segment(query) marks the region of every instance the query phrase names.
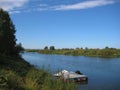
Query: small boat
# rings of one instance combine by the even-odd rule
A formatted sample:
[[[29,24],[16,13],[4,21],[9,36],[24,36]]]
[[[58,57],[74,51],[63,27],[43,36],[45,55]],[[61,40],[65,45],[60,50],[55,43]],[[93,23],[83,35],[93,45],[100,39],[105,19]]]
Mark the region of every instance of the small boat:
[[[71,71],[63,70],[53,75],[54,76],[58,78],[62,78],[66,81],[69,80],[73,81],[78,82],[88,81],[88,77],[87,76],[82,74],[81,72],[80,74],[80,71],[73,72]]]

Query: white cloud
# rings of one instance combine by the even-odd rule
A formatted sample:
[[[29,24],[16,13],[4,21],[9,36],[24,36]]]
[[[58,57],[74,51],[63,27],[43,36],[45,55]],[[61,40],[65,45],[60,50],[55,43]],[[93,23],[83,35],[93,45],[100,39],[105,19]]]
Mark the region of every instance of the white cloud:
[[[82,9],[93,8],[94,7],[106,5],[115,3],[115,0],[90,0],[86,1],[74,4],[68,5],[59,5],[52,8],[55,10],[77,10]]]
[[[49,5],[46,4],[39,4],[40,7],[45,7]]]
[[[21,11],[13,10],[15,11],[11,11],[8,13],[13,14],[21,13]]]
[[[52,5],[52,6],[49,4],[45,4],[47,3],[40,2],[40,0],[0,0],[0,8],[4,8],[3,9],[8,11],[12,14],[16,13],[20,13],[24,12],[25,13],[38,11],[42,11],[55,10],[77,10],[84,9],[93,8],[99,6],[107,5],[109,4],[113,4],[117,2],[119,0],[85,0],[85,1],[72,4],[62,5],[58,4],[60,5]],[[26,5],[24,4],[29,3]]]
[[[21,7],[27,2],[29,1],[27,0],[0,0],[0,8],[4,8],[2,9],[9,11],[15,9],[13,8]]]

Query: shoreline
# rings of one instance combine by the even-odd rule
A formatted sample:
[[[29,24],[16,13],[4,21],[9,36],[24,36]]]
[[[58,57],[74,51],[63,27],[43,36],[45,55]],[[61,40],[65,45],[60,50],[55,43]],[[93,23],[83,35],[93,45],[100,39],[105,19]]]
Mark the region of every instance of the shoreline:
[[[27,49],[24,51],[29,52],[36,52],[42,54],[52,54],[63,55],[78,56],[94,57],[105,58],[120,58],[120,49],[86,49],[88,50],[84,49],[65,49],[51,50],[46,50],[32,49]]]
[[[12,57],[8,56],[10,57],[4,55],[0,55],[0,69],[1,67],[0,74],[0,89],[5,90],[59,90],[57,89],[61,90],[61,88],[64,88],[64,90],[76,90],[76,86],[75,84],[71,82],[71,83],[64,84],[61,80],[57,81],[59,80],[54,80],[52,76],[52,74],[51,74],[47,71],[43,69],[38,69],[33,66],[23,59],[24,58],[18,57]]]

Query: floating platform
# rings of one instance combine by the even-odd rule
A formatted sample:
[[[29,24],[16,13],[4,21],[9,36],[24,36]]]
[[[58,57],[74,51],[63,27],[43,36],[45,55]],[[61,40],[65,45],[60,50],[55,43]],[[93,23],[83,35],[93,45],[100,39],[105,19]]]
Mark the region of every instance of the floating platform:
[[[80,73],[80,71],[73,72],[71,71],[63,70],[53,75],[56,77],[61,78],[62,78],[67,81],[67,80],[71,80],[77,82],[79,82],[88,81],[88,77],[87,76]]]

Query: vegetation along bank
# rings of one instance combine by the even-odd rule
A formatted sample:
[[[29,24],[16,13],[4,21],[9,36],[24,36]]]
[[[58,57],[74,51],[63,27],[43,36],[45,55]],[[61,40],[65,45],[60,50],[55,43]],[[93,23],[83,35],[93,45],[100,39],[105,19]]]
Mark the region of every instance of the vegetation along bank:
[[[83,48],[85,49],[81,48],[71,49],[67,48],[59,49],[55,49],[55,47],[54,46],[50,46],[50,47],[49,49],[46,45],[44,49],[26,49],[27,52],[37,52],[43,54],[59,54],[66,55],[81,56],[91,56],[95,57],[110,58],[115,58],[120,57],[120,49],[106,47],[102,49],[97,48],[99,49],[95,49]]]

